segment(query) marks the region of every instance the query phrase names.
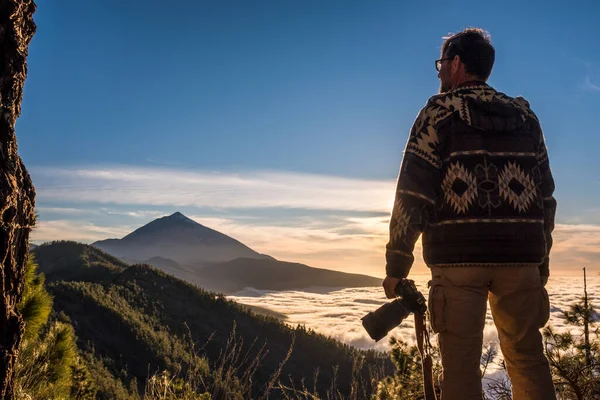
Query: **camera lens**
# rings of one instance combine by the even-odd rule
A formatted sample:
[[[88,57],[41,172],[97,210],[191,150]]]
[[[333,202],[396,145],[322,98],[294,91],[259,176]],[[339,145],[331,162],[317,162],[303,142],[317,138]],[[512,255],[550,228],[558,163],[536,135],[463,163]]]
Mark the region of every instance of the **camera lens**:
[[[362,325],[373,340],[378,341],[387,335],[389,331],[397,326],[410,314],[410,310],[402,304],[402,299],[395,299],[395,300],[382,306],[373,312],[370,312],[362,318]]]

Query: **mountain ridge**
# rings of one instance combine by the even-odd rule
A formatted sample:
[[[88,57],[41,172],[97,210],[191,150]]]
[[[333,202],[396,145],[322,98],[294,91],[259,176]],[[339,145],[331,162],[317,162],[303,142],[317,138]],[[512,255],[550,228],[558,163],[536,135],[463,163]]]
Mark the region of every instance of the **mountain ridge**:
[[[248,287],[270,290],[300,290],[311,286],[332,287],[330,288],[377,286],[381,285],[381,279],[366,275],[317,268],[296,262],[281,261],[267,255],[260,254],[235,239],[197,223],[179,212],[159,218],[139,228],[120,239],[110,239],[93,243],[94,246],[130,264],[147,263],[176,277],[209,290],[230,294]],[[187,257],[181,257],[179,253],[187,253]]]
[[[361,287],[368,286],[377,286],[381,285],[381,279],[367,275],[350,273],[312,267],[301,263],[275,260],[260,260],[245,258],[238,258],[230,261],[209,266],[201,269],[195,274],[208,290],[231,293],[250,287],[261,290],[300,290],[315,286],[335,288]],[[227,278],[235,275],[235,280]]]

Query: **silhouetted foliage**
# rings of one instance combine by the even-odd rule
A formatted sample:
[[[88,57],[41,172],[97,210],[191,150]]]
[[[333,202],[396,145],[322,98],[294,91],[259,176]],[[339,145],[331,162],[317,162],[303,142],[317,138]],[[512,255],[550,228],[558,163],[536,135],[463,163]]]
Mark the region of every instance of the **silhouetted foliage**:
[[[567,323],[583,331],[579,333],[575,330],[559,333],[551,325],[544,328],[543,333],[545,352],[550,364],[556,390],[561,399],[593,399],[600,398],[600,329],[596,326],[597,314],[592,305],[588,303],[587,291],[580,301],[571,305],[568,310],[563,312],[563,317]]]
[[[409,346],[405,341],[392,337],[389,342],[392,345],[391,358],[396,368],[395,374],[386,378],[379,383],[377,388],[376,397],[379,400],[406,400],[423,398],[423,373],[421,367],[421,357],[416,345]],[[433,345],[431,348],[431,354],[433,362],[433,373],[435,390],[439,393],[439,383],[438,379],[441,371],[441,365],[438,346]]]

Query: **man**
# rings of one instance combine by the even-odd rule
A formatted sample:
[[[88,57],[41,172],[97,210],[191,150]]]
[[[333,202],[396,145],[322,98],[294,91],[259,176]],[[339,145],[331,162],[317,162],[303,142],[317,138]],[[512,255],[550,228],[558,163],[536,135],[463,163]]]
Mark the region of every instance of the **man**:
[[[549,300],[545,287],[549,274],[549,260],[556,203],[553,197],[554,185],[542,131],[537,118],[523,97],[511,98],[486,84],[494,63],[495,51],[486,32],[479,29],[468,29],[446,39],[442,47],[442,56],[435,64],[441,84],[440,94],[431,97],[419,114],[410,132],[398,178],[395,200],[390,223],[390,237],[386,249],[386,277],[383,283],[387,298],[395,298],[395,288],[408,274],[414,260],[413,253],[415,243],[421,233],[424,260],[432,272],[428,302],[431,327],[438,336],[443,368],[441,383],[443,400],[482,399],[480,360],[488,298],[512,388],[514,400],[534,399],[547,400],[556,398],[548,363],[544,355],[540,330],[549,318]]]

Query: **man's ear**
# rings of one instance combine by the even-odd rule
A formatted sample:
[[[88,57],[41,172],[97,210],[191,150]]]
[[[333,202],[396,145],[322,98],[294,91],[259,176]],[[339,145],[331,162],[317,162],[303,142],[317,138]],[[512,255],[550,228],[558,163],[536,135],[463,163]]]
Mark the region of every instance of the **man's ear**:
[[[451,70],[453,74],[456,74],[459,70],[462,62],[459,55],[455,55],[451,62]]]

